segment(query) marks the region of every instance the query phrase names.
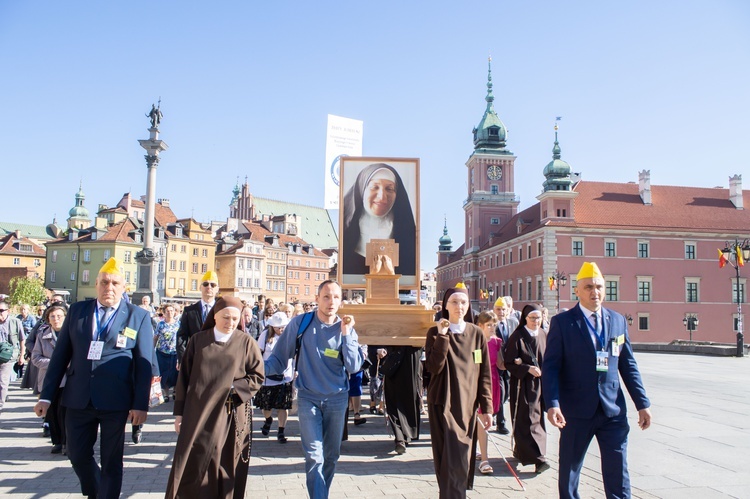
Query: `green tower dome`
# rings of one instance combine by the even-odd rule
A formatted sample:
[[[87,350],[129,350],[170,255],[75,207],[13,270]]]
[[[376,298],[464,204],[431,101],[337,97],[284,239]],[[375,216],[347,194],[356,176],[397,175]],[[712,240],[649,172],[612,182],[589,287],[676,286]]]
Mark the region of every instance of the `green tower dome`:
[[[555,125],[555,140],[553,148],[553,159],[545,166],[543,173],[546,179],[543,184],[543,191],[558,190],[562,190],[569,191],[572,185],[571,174],[571,166],[565,161],[561,159],[561,149],[558,140],[558,129]]]
[[[439,239],[439,251],[450,251],[452,246],[452,238],[448,235],[447,222],[447,218],[444,221],[444,226],[443,235]]]
[[[76,202],[75,206],[69,210],[69,214],[70,218],[80,218],[89,219],[89,211],[83,205],[84,200],[85,196],[82,190],[82,185],[79,185],[79,190],[75,196]]]
[[[488,63],[488,79],[487,88],[488,90],[486,98],[487,106],[484,114],[478,126],[473,130],[475,150],[482,149],[504,150],[506,146],[507,130],[494,109],[494,97],[492,92],[491,63],[491,57]]]

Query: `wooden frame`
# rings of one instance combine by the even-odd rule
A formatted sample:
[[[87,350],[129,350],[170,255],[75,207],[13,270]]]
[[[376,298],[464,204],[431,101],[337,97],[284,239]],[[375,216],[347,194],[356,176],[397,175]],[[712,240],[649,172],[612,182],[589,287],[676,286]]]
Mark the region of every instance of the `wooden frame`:
[[[367,196],[365,188],[372,184],[366,180],[377,170],[389,175],[386,170],[396,174],[395,195],[389,210],[384,216],[390,215],[393,224],[392,237],[399,245],[399,257],[400,265],[394,270],[399,276],[399,289],[420,290],[419,241],[419,158],[359,157],[342,157],[340,168],[339,250],[337,279],[343,289],[362,289],[367,287],[365,276],[368,272],[363,255],[357,252],[358,246],[364,246],[370,240],[378,237],[361,236],[359,222],[363,215],[372,219],[376,209],[372,203],[365,207]],[[413,219],[413,228],[410,220]]]

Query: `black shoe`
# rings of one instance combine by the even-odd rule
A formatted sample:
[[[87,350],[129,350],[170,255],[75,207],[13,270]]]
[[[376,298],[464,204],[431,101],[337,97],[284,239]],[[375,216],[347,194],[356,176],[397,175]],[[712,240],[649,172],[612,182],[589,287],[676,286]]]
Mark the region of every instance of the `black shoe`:
[[[377,408],[375,406],[371,406],[370,405],[369,410],[371,414],[376,414],[377,412]]]
[[[271,426],[273,420],[270,416],[269,418],[266,418],[264,423],[262,427],[261,426],[261,431],[264,436],[268,436],[270,432]]]
[[[546,462],[542,462],[535,465],[535,473],[538,474],[542,473],[545,471],[550,469],[550,465]]]
[[[396,454],[401,455],[402,455],[406,452],[406,448],[405,444],[401,442],[397,442],[395,446],[395,450]]]
[[[58,445],[53,445],[51,452],[53,454],[61,454],[63,446],[60,444],[56,444]]]
[[[49,438],[50,436],[50,430],[48,426],[47,425],[43,425],[43,431],[42,436],[45,438]]]
[[[510,434],[510,431],[506,428],[504,424],[499,424],[497,427],[497,432],[502,435],[506,435]]]
[[[360,416],[358,412],[354,417],[354,424],[357,425],[361,425],[366,423],[366,419],[361,417]]]
[[[279,443],[285,443],[289,440],[285,437],[283,426],[278,429],[278,433],[277,438]]]
[[[132,440],[134,444],[140,444],[142,440],[142,433],[141,429],[137,427],[133,427],[132,434]]]

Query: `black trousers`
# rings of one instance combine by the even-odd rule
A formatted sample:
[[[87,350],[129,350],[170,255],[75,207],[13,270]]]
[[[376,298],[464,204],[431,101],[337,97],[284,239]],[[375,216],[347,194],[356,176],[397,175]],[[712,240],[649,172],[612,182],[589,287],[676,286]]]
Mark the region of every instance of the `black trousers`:
[[[47,412],[47,416],[45,420],[49,426],[51,440],[53,445],[67,445],[66,438],[65,423],[66,409],[61,403],[64,388],[62,387],[57,390]]]
[[[101,499],[117,499],[121,491],[123,472],[124,432],[129,411],[108,411],[98,410],[90,405],[84,409],[67,408],[66,418],[67,446],[68,457],[80,481],[82,494],[88,496],[94,495]],[[99,427],[101,427],[101,469],[94,459],[94,448]]]

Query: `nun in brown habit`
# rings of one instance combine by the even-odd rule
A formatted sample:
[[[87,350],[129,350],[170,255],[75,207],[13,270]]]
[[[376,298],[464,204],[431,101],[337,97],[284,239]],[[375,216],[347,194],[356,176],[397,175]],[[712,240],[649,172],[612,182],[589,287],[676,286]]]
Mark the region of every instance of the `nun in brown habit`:
[[[218,298],[204,325],[204,329],[190,338],[180,366],[175,393],[174,413],[176,417],[175,426],[178,437],[165,498],[244,498],[248,470],[250,437],[248,421],[251,415],[250,400],[259,389],[264,379],[264,366],[258,345],[252,337],[236,329],[240,321],[241,301],[235,297]]]
[[[477,408],[481,408],[482,412],[479,416],[486,429],[491,425],[492,404],[491,395],[491,372],[487,344],[481,329],[471,323],[471,308],[466,288],[461,285],[446,291],[443,300],[442,320],[427,332],[425,351],[426,356],[425,367],[431,376],[427,398],[434,467],[440,490],[440,498],[452,499],[466,497],[466,490],[473,489],[474,465],[475,461]]]

